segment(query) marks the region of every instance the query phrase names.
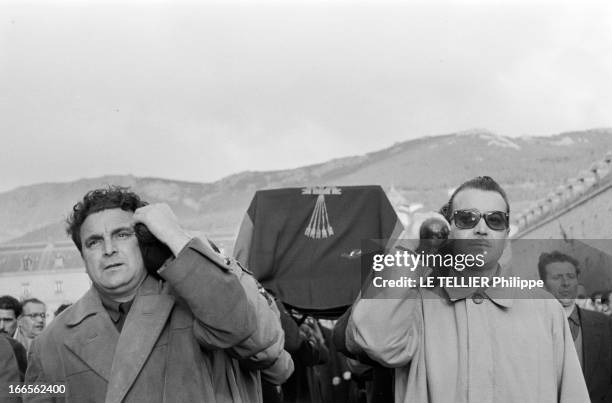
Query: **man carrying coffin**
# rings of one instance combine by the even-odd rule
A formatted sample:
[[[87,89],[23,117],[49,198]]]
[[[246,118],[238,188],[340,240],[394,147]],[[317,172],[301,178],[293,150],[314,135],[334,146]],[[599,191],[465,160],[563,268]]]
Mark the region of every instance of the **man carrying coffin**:
[[[38,394],[27,395],[24,401],[113,402],[261,402],[259,370],[264,370],[272,382],[281,383],[291,374],[292,364],[283,351],[284,338],[278,315],[259,293],[254,281],[241,281],[247,274],[231,259],[220,255],[209,242],[193,238],[179,225],[173,213],[166,204],[146,205],[138,195],[123,188],[112,187],[89,192],[74,208],[68,222],[68,231],[82,255],[92,286],[85,295],[54,320],[32,343],[25,383],[65,383],[67,392],[61,397]],[[170,257],[158,270],[146,269],[142,241],[142,225],[169,250]]]
[[[395,368],[395,402],[429,402],[433,403],[464,402],[477,403],[488,402],[569,403],[590,402],[571,334],[561,307],[546,291],[509,288],[422,288],[385,289],[374,298],[361,298],[354,305],[345,331],[347,350],[357,356],[364,355],[385,366]],[[498,262],[507,243],[509,206],[505,192],[492,178],[484,176],[465,182],[451,196],[445,215],[450,224],[449,241],[445,248],[454,254],[482,254],[485,258],[481,267],[458,271],[451,268],[449,275],[460,277],[469,276],[488,277],[506,275]]]

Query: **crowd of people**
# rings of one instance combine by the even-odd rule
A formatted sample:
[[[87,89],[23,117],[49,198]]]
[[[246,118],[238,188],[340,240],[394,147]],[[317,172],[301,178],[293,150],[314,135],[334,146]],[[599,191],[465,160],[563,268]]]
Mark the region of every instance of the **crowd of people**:
[[[62,306],[48,322],[45,303],[32,297],[21,302],[11,296],[0,296],[0,401],[51,402],[425,402],[437,403],[458,402],[612,402],[612,320],[608,293],[594,294],[590,300],[579,282],[580,262],[558,250],[542,253],[536,267],[545,289],[523,290],[499,287],[411,287],[370,289],[366,283],[358,300],[337,320],[318,319],[284,304],[260,285],[243,262],[222,254],[212,241],[192,237],[179,223],[171,209],[165,204],[148,204],[127,188],[111,187],[90,191],[74,206],[68,221],[68,232],[80,252],[93,287],[73,305]],[[504,276],[509,269],[501,260],[508,242],[510,205],[505,192],[491,177],[478,177],[459,185],[441,211],[442,219],[423,222],[417,249],[400,239],[388,252],[432,253],[442,250],[451,254],[482,253],[483,266],[473,270],[436,271],[437,267],[420,267],[407,273],[414,279],[447,275],[459,278]],[[28,391],[12,394],[7,385],[65,384],[65,393],[52,395]],[[384,270],[376,274],[392,281],[402,270]]]
[[[602,313],[609,316],[612,316],[612,290],[599,291],[595,291],[588,295],[583,285],[579,284],[578,289],[578,303],[581,307],[581,308]]]

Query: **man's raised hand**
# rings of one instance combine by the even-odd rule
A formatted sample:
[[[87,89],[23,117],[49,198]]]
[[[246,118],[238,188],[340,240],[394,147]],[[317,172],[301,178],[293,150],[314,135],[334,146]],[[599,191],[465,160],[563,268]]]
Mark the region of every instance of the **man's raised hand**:
[[[164,203],[155,203],[137,209],[134,214],[134,218],[135,222],[144,224],[155,237],[168,246],[175,257],[192,238],[179,224],[178,220],[169,206]]]

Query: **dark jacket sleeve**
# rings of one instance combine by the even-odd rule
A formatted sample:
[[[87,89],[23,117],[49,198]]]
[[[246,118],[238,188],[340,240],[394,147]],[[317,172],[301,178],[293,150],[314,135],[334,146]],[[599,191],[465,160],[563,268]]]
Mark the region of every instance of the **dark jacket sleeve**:
[[[10,337],[6,339],[10,342],[13,349],[21,377],[22,381],[23,380],[27,367],[27,352],[24,346],[18,341]]]
[[[607,336],[604,341],[608,344],[607,348],[612,350],[612,318],[607,317]],[[611,370],[608,377],[608,385],[607,392],[603,401],[612,402],[612,370]],[[612,368],[612,362],[608,363],[608,368]],[[612,353],[610,356],[612,360]]]
[[[21,402],[21,398],[18,396],[13,396],[9,395],[9,384],[21,382],[23,378],[19,371],[17,359],[12,346],[7,337],[0,335],[0,402]]]
[[[302,334],[296,321],[291,315],[280,301],[276,300],[277,307],[280,313],[280,317],[283,330],[285,334],[285,344],[284,349],[290,353],[292,357],[297,358],[302,366],[312,366],[326,363],[328,359],[328,351],[325,345],[320,345],[317,343],[309,342]]]
[[[351,311],[350,307],[337,321],[332,331],[332,337],[334,345],[337,351],[341,353],[350,358],[356,358],[355,355],[349,352],[346,346],[346,329],[348,321],[350,317]]]
[[[291,354],[293,354],[299,350],[304,340],[300,334],[299,327],[296,322],[286,309],[283,304],[279,300],[275,300],[277,306],[280,313],[280,318],[282,327],[285,334],[285,344],[284,349],[288,351]]]

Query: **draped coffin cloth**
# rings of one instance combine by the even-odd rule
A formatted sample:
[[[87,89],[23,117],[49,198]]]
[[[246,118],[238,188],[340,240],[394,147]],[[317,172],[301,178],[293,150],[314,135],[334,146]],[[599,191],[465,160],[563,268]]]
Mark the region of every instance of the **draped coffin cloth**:
[[[348,306],[354,302],[360,290],[361,274],[360,250],[363,239],[385,239],[400,236],[402,225],[381,186],[342,186],[335,187],[290,188],[257,191],[248,209],[237,238],[234,253],[237,259],[248,267],[265,288],[270,290],[284,303],[305,310],[322,310]],[[307,229],[315,227],[325,229],[318,233]],[[324,194],[324,205],[322,205],[320,193]],[[326,224],[333,230],[326,233]]]

